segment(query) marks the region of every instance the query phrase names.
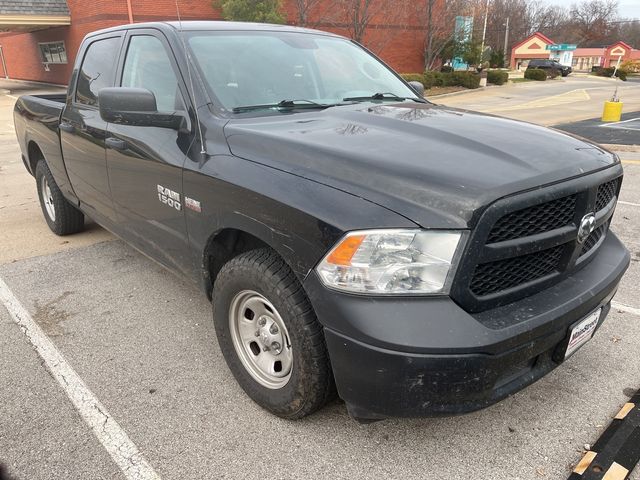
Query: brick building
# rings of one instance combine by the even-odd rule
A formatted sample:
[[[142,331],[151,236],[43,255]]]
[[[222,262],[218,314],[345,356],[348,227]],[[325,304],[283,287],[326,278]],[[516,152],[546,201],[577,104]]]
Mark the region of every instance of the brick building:
[[[127,23],[172,20],[177,20],[175,0],[102,0],[98,1],[80,0],[0,0],[0,77],[65,84],[70,76],[76,52],[84,36],[91,31]],[[415,16],[407,16],[401,20],[391,21],[387,15],[380,15],[371,22],[364,41],[396,70],[403,72],[418,72],[424,70],[423,46],[427,29],[416,23]],[[221,12],[214,8],[212,0],[178,0],[182,20],[221,20]],[[320,13],[314,23],[321,29],[332,31],[339,34],[348,35],[347,24],[323,23]],[[284,8],[290,21],[296,18],[294,1],[285,0]]]

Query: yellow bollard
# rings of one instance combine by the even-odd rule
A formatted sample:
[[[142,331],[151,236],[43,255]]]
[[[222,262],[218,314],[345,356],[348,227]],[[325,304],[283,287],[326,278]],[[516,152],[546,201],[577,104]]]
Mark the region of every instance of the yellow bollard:
[[[621,117],[623,105],[623,102],[607,101],[604,104],[603,114],[601,120],[604,122],[617,122],[621,120]]]

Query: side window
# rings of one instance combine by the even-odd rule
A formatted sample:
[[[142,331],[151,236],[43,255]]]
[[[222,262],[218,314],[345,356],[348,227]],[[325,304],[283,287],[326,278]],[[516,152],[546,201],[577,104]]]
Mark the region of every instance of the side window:
[[[157,37],[146,35],[131,37],[126,56],[123,72],[121,86],[125,87],[144,88],[151,91],[155,95],[158,111],[170,112],[184,109],[181,95],[178,86],[178,82],[169,57],[161,41]]]
[[[100,89],[114,85],[117,56],[121,39],[117,37],[92,42],[86,52],[78,75],[76,91],[76,102],[88,105],[98,105],[98,93]]]

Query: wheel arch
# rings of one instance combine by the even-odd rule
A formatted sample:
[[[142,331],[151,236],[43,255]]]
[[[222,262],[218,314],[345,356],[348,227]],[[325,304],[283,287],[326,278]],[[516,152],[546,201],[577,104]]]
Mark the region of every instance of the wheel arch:
[[[42,150],[38,144],[35,140],[29,140],[27,144],[27,159],[31,173],[35,177],[35,172],[38,161],[43,160],[46,162],[46,159]]]
[[[291,247],[286,248],[285,243],[277,243],[258,229],[231,227],[226,227],[213,232],[209,237],[205,245],[202,257],[203,280],[206,293],[210,300],[217,275],[225,264],[233,258],[248,251],[260,248],[268,248],[274,251],[294,272],[301,281],[308,271],[303,271],[296,267],[295,259]]]

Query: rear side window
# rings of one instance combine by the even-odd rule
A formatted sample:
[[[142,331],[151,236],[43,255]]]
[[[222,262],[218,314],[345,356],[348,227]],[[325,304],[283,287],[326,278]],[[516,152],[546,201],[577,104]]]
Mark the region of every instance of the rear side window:
[[[98,105],[98,93],[102,88],[114,86],[114,82],[117,56],[119,51],[120,41],[120,37],[113,37],[108,39],[98,40],[90,44],[86,52],[78,75],[75,102],[88,105]]]
[[[172,67],[170,58],[161,41],[157,37],[146,35],[131,37],[124,65],[121,86],[126,87],[143,88],[151,91],[155,95],[158,111],[167,112],[184,109],[181,95],[179,90],[177,77]]]

